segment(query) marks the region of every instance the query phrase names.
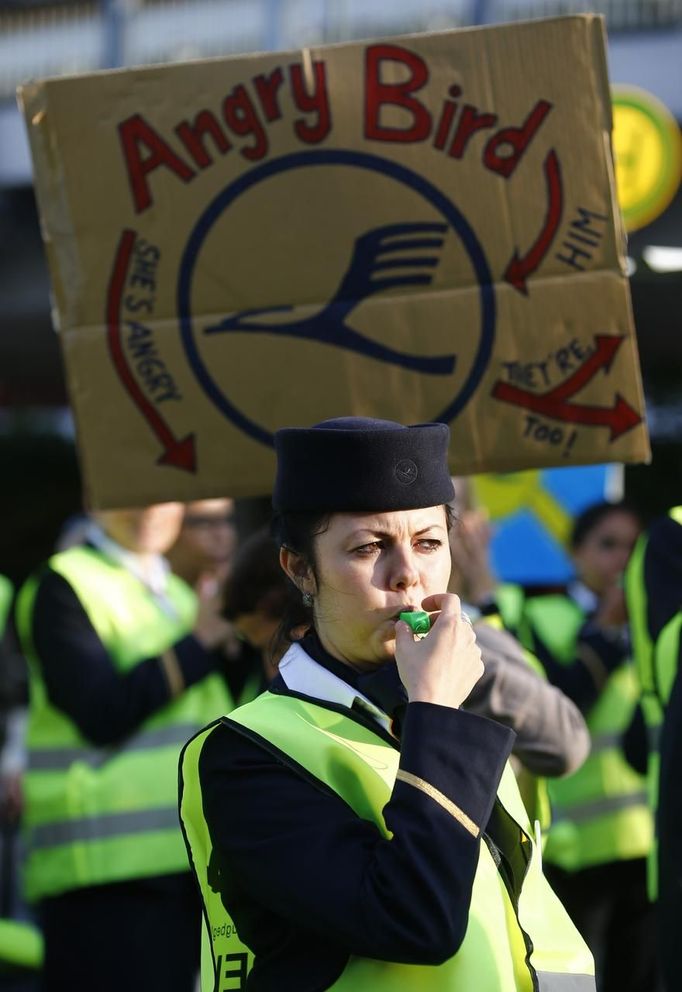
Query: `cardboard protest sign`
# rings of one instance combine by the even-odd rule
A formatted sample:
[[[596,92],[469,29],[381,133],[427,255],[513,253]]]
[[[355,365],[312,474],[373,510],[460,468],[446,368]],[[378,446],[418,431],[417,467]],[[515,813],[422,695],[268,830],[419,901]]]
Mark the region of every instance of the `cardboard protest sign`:
[[[644,460],[648,446],[610,149],[610,110],[602,20],[590,15],[284,53],[119,71],[29,84],[21,92],[86,483],[94,506],[134,505],[161,499],[267,494],[273,482],[273,431],[354,412],[412,423],[439,419],[452,425],[452,469],[460,474],[559,464]]]

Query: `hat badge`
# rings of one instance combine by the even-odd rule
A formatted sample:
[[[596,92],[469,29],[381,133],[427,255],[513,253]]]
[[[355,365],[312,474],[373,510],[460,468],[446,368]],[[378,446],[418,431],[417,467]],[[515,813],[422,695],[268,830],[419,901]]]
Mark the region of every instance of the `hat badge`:
[[[416,480],[418,476],[418,468],[415,462],[410,459],[403,459],[396,463],[394,470],[394,476],[399,483],[406,486],[412,485]]]

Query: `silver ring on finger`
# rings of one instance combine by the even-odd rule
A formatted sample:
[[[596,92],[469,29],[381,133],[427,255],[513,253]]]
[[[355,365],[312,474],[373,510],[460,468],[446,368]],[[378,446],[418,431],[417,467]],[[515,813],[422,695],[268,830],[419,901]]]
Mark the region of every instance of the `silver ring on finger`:
[[[463,620],[471,626],[473,626],[473,622],[471,618],[465,611],[461,611],[460,615],[462,620]]]

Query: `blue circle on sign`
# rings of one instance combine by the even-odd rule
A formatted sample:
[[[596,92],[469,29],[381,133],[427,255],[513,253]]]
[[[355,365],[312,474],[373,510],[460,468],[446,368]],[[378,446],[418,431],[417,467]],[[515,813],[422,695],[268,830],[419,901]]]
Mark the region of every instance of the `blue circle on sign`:
[[[180,264],[177,303],[182,339],[188,361],[203,390],[222,413],[247,435],[268,446],[274,446],[274,435],[248,417],[231,402],[214,380],[199,353],[194,336],[190,304],[193,273],[200,250],[214,223],[235,200],[258,183],[289,170],[310,166],[348,166],[373,171],[392,178],[417,192],[441,214],[456,233],[464,246],[476,276],[481,306],[480,337],[471,370],[453,400],[433,420],[448,423],[459,414],[471,397],[487,367],[492,352],[495,329],[495,299],[490,270],[483,250],[471,226],[455,205],[435,186],[413,171],[395,162],[372,154],[346,150],[323,150],[298,151],[267,162],[239,177],[214,198],[197,222],[189,238]]]

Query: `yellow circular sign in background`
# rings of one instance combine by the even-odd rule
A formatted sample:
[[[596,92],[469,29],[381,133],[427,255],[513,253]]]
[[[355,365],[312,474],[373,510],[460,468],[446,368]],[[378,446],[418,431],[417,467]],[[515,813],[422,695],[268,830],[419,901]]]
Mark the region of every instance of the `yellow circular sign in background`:
[[[663,103],[646,91],[634,87],[616,86],[612,88],[613,114],[613,141],[616,164],[616,176],[619,202],[627,230],[633,231],[645,226],[662,213],[674,197],[682,178],[682,137],[679,124]]]

